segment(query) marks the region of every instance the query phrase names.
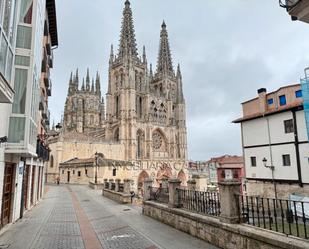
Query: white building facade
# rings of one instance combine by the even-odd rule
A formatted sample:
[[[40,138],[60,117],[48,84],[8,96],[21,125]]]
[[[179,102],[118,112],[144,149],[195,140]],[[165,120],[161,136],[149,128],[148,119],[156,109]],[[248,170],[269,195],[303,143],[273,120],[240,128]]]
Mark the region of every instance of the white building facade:
[[[248,194],[261,196],[274,197],[274,181],[276,185],[278,197],[287,198],[291,193],[309,195],[309,146],[303,104],[302,94],[300,84],[283,87],[273,93],[266,93],[266,89],[258,89],[259,97],[248,101],[242,104],[244,116],[233,122],[241,124],[243,152],[245,164],[246,189]],[[264,166],[274,166],[273,177],[271,168]]]
[[[0,194],[2,203],[0,228],[9,223],[14,222],[23,216],[24,211],[35,205],[42,197],[44,185],[44,159],[38,155],[38,124],[41,120],[38,114],[39,110],[40,88],[43,79],[42,78],[43,41],[48,34],[49,22],[49,17],[55,20],[55,0],[22,0],[18,9],[15,10],[16,18],[13,22],[17,25],[15,48],[12,64],[13,65],[13,73],[11,77],[11,87],[14,94],[11,100],[12,104],[6,107],[6,114],[9,116],[0,121],[0,125],[6,124],[7,139],[7,143],[2,145],[2,158],[0,154]],[[2,116],[4,105],[0,103],[0,111]],[[13,0],[6,0],[12,7]],[[8,60],[11,55],[7,55]]]

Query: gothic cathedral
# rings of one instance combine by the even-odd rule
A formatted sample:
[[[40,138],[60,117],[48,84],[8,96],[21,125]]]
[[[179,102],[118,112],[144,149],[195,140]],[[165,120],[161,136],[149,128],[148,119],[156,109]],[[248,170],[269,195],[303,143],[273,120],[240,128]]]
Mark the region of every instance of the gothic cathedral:
[[[186,106],[183,91],[181,70],[179,64],[175,73],[173,65],[168,37],[167,27],[164,21],[161,27],[159,51],[156,69],[153,72],[152,65],[148,65],[145,48],[144,46],[142,56],[139,56],[137,46],[130,2],[126,0],[124,9],[118,52],[114,53],[112,45],[109,60],[108,89],[106,95],[106,108],[100,89],[100,77],[97,72],[96,79],[91,79],[87,70],[86,80],[81,80],[82,84],[80,88],[79,76],[77,71],[75,75],[71,74],[67,98],[65,105],[64,116],[61,129],[56,140],[51,140],[51,148],[55,142],[79,143],[83,140],[92,144],[86,147],[88,154],[79,150],[82,146],[76,149],[62,144],[62,156],[57,155],[58,164],[76,157],[90,158],[96,151],[101,152],[105,158],[128,161],[179,161],[186,162],[187,154]],[[76,152],[66,151],[65,147]]]

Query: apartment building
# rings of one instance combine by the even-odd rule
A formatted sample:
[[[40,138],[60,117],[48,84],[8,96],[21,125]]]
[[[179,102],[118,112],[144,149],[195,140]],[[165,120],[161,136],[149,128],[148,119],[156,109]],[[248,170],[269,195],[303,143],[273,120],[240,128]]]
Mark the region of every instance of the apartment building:
[[[243,113],[242,117],[234,121],[234,123],[239,123],[241,127],[242,140],[247,190],[248,194],[253,195],[274,197],[277,193],[277,197],[287,198],[291,193],[309,195],[309,148],[303,101],[303,93],[300,84],[295,84],[282,87],[274,92],[267,93],[266,89],[262,88],[258,90],[258,97],[242,103]]]
[[[17,26],[15,55],[14,64],[14,73],[12,77],[14,95],[13,101],[7,122],[9,127],[7,142],[5,148],[3,171],[0,177],[4,182],[0,186],[0,193],[3,193],[1,219],[1,223],[2,227],[8,223],[13,222],[22,217],[25,210],[29,209],[39,201],[42,196],[44,180],[44,162],[48,160],[49,150],[45,145],[46,133],[48,129],[48,97],[51,92],[51,86],[49,76],[49,70],[52,66],[52,49],[58,45],[56,16],[55,0],[22,0],[20,4],[17,14],[16,22]],[[14,1],[6,0],[12,3]]]

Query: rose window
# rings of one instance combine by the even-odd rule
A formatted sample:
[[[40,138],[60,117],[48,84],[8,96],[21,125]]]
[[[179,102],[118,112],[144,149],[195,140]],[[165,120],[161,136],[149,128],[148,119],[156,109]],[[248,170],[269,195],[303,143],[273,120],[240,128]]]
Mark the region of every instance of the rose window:
[[[161,148],[163,141],[161,134],[158,132],[154,132],[152,136],[153,144],[153,149],[158,150]]]

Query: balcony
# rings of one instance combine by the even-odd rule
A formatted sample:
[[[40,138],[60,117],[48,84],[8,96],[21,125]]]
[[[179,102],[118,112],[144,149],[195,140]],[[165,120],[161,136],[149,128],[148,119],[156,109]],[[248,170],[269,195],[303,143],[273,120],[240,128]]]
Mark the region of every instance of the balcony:
[[[50,97],[51,96],[52,88],[52,83],[50,80],[49,85],[49,86],[46,90],[48,96]]]
[[[41,95],[40,97],[39,108],[40,111],[44,111],[45,109],[46,103],[44,98],[45,97]]]
[[[50,86],[50,81],[49,76],[46,72],[46,74],[44,74],[44,79],[43,77],[45,87],[48,89]]]
[[[38,157],[43,159],[43,161],[48,161],[49,159],[49,152],[50,152],[49,150],[43,143],[39,138],[37,141],[37,144],[36,153]]]
[[[309,23],[309,1],[305,0],[280,0],[280,6],[286,9],[290,16],[291,16],[292,20],[297,20]]]
[[[46,45],[46,49],[47,55],[49,55],[50,57],[51,53],[51,47],[50,43],[47,43]]]

